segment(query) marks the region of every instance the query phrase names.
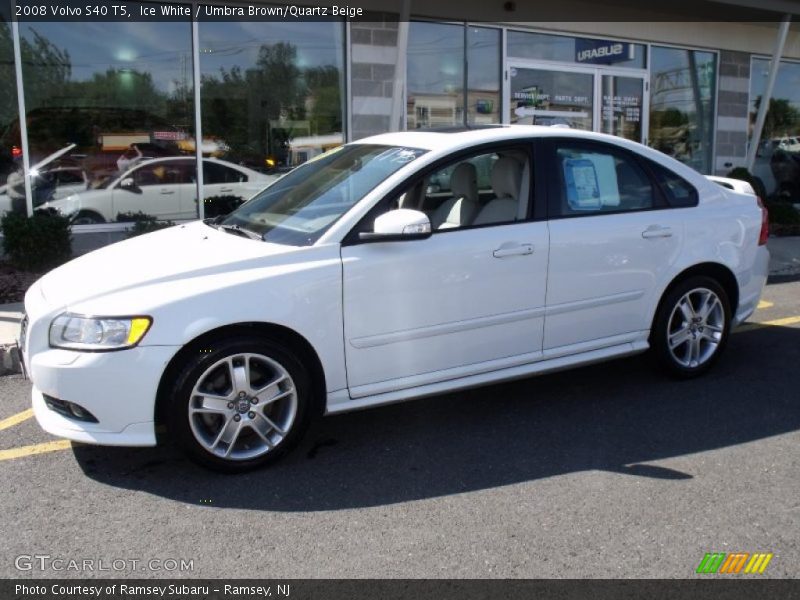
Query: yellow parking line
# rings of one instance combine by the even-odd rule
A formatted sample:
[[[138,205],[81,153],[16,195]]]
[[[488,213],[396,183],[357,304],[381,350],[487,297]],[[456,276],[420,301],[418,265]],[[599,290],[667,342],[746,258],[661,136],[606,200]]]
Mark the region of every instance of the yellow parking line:
[[[763,327],[792,325],[800,322],[800,316],[794,316],[762,322],[747,322],[733,331],[737,332],[746,331]]]
[[[32,417],[33,413],[32,409],[28,409],[26,410],[0,421],[0,431],[9,428],[22,422]]]
[[[33,445],[25,446],[4,450],[0,450],[0,461],[8,460],[45,453],[67,449],[71,448],[71,442],[68,440],[57,440]]]
[[[774,306],[774,303],[765,300],[761,300],[758,305],[756,309],[766,309]]]

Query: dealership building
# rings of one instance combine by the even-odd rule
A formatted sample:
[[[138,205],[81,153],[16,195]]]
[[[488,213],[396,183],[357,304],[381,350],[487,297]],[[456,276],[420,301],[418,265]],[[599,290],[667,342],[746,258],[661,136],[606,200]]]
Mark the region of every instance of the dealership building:
[[[767,194],[800,200],[800,4],[794,0],[707,0],[642,3],[630,0],[541,2],[530,0],[397,0],[351,4],[365,13],[356,19],[294,17],[270,20],[242,18],[147,20],[73,20],[11,19],[18,9],[10,0],[0,0],[0,209],[28,213],[50,207],[76,216],[73,232],[77,252],[122,238],[132,216],[139,212],[174,221],[214,215],[268,179],[341,143],[392,130],[493,124],[545,124],[607,133],[648,144],[707,174],[725,174],[735,167],[746,167],[763,182]],[[172,3],[197,10],[198,3]]]

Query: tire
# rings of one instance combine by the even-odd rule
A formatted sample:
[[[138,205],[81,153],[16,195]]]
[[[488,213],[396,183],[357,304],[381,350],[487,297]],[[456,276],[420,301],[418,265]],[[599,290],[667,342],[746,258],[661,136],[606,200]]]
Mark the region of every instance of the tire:
[[[205,467],[225,473],[240,473],[264,466],[277,460],[293,448],[305,434],[312,416],[312,387],[308,371],[292,349],[269,340],[256,337],[238,337],[218,341],[189,355],[176,378],[169,397],[168,424],[174,438],[192,460]]]
[[[74,225],[100,224],[105,223],[105,219],[100,215],[96,213],[89,211],[81,211],[73,218],[71,224]]]
[[[653,354],[660,367],[675,378],[686,379],[702,375],[714,365],[724,351],[730,333],[731,321],[730,301],[723,287],[713,278],[706,276],[695,276],[677,283],[663,298],[655,318],[650,340]]]

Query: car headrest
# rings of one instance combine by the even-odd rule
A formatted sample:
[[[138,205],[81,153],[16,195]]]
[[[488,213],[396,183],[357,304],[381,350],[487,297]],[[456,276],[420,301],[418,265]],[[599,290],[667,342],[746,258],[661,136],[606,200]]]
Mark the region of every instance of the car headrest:
[[[477,203],[478,199],[477,172],[473,164],[466,162],[462,162],[455,168],[450,177],[450,187],[453,196],[457,198],[464,198],[471,202]]]
[[[507,197],[518,201],[520,191],[522,172],[522,167],[520,163],[512,158],[508,157],[500,157],[493,166],[491,174],[492,187],[497,198]]]

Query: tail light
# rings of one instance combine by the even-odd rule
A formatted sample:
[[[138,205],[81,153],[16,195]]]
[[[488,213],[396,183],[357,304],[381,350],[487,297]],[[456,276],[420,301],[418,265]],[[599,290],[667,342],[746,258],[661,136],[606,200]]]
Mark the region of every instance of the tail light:
[[[12,157],[14,158],[18,158],[22,156],[22,150],[20,147],[14,146],[12,148]]]
[[[757,198],[758,205],[762,212],[762,221],[758,244],[759,246],[766,245],[767,243],[769,232],[768,214],[768,210],[759,196]]]

